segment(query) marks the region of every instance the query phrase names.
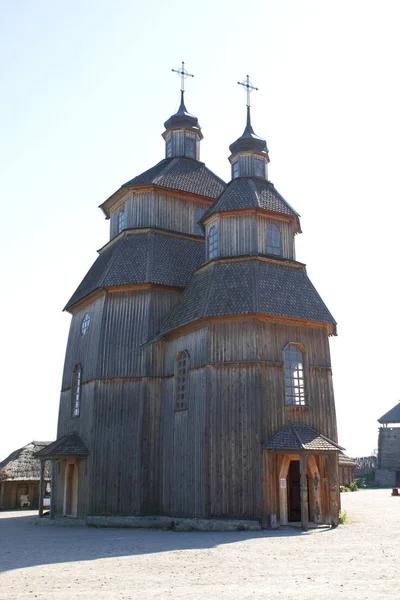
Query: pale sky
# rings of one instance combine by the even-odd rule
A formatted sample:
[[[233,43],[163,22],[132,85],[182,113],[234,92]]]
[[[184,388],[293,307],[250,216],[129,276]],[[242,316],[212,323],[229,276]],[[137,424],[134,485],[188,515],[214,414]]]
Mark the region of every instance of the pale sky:
[[[399,355],[399,184],[400,94],[398,81],[400,49],[399,33],[400,3],[396,0],[246,0],[159,1],[111,0],[1,0],[0,5],[0,184],[2,204],[1,277],[2,358],[1,362],[0,459],[34,439],[55,440],[62,370],[70,318],[62,309],[108,239],[108,224],[98,207],[116,188],[164,158],[163,123],[179,106],[179,78],[170,71],[183,61],[195,77],[187,82],[186,105],[202,125],[201,161],[225,180],[229,180],[228,147],[242,132],[245,124],[245,94],[236,83],[248,73],[259,90],[252,95],[252,121],[256,133],[267,139],[271,160],[268,177],[301,216],[303,234],[296,238],[298,260],[307,263],[309,276],[338,323],[338,336],[330,339],[340,442],[351,456],[369,455],[377,445],[378,419],[400,399],[397,359]]]

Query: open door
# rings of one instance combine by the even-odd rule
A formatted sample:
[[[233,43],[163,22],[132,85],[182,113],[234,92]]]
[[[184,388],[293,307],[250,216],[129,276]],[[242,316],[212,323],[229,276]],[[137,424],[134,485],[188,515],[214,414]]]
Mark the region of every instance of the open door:
[[[287,488],[288,500],[288,522],[301,522],[301,508],[300,485],[300,464],[298,460],[291,460],[288,473],[288,484]]]

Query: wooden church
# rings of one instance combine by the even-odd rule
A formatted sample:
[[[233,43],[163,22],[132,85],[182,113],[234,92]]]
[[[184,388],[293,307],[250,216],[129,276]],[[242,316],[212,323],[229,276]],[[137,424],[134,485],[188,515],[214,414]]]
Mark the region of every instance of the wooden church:
[[[99,207],[110,221],[110,238],[65,307],[72,317],[63,374],[57,440],[37,454],[43,464],[50,459],[53,465],[52,516],[69,515],[85,519],[91,516],[156,516],[257,520],[265,529],[299,521],[305,530],[311,523],[337,525],[339,504],[337,432],[328,336],[336,334],[336,323],[307,275],[305,265],[295,259],[295,236],[301,232],[299,216],[268,179],[269,154],[266,142],[252,131],[249,99],[244,133],[230,146],[231,180],[227,185],[200,161],[201,129],[197,118],[186,111],[183,84],[179,110],[164,123],[165,159],[123,185]],[[248,93],[252,89],[248,79],[244,83]],[[182,82],[187,72],[181,67]]]

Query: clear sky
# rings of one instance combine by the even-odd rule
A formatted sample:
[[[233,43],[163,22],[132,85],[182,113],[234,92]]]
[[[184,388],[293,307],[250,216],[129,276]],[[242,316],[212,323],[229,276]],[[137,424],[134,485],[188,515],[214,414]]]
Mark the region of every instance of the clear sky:
[[[183,61],[196,78],[187,81],[187,109],[198,117],[204,134],[200,158],[222,178],[229,180],[228,145],[242,133],[245,122],[245,94],[236,83],[248,74],[260,91],[252,95],[253,126],[257,134],[267,139],[271,158],[269,178],[302,217],[303,234],[297,237],[297,259],[308,264],[308,274],[338,322],[338,337],[330,338],[340,442],[351,456],[367,455],[377,446],[378,418],[400,399],[398,376],[399,342],[399,183],[400,94],[398,81],[400,49],[398,0],[337,0],[201,0],[139,1],[131,0],[1,0],[0,7],[0,181],[2,214],[1,255],[1,366],[0,459],[34,439],[55,440],[61,377],[70,316],[61,310],[97,256],[95,251],[108,240],[108,223],[97,206],[125,182],[158,162],[164,156],[163,123],[179,105],[179,78],[170,71]]]

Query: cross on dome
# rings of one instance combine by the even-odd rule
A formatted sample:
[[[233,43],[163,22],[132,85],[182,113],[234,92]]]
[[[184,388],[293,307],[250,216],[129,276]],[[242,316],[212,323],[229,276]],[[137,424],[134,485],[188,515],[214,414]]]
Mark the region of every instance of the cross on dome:
[[[194,77],[194,75],[189,73],[188,72],[185,68],[185,64],[182,60],[182,65],[180,69],[172,69],[171,68],[172,72],[179,74],[181,78],[181,92],[184,92],[184,81],[189,77]]]
[[[236,82],[240,85],[246,90],[246,104],[249,109],[250,107],[250,93],[253,91],[258,91],[258,88],[254,86],[250,83],[249,76],[250,75],[246,75],[246,79],[242,82]]]

